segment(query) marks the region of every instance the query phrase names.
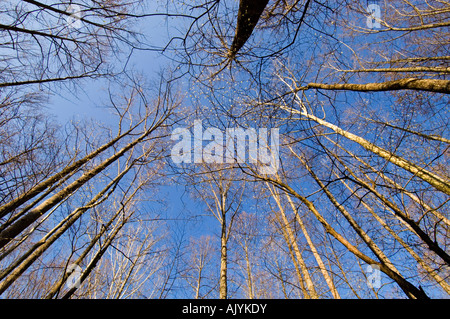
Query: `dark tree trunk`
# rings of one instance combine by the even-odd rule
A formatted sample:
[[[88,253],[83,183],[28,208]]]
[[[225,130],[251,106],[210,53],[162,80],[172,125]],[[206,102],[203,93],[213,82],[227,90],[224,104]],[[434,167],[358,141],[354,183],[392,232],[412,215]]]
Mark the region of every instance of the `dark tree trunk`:
[[[242,47],[246,42],[251,35],[260,17],[268,2],[268,0],[241,0],[240,2],[237,21],[236,32],[231,46],[229,51],[229,55],[230,59],[233,59],[237,53]]]

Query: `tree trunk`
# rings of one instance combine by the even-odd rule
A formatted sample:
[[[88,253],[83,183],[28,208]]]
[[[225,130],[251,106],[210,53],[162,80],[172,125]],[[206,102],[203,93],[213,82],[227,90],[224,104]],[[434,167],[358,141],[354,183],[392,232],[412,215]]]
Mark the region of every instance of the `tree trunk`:
[[[91,179],[107,168],[111,164],[114,162],[130,149],[139,143],[154,130],[150,129],[116,153],[89,171],[85,173],[79,178],[50,198],[46,200],[34,209],[7,228],[0,233],[0,248],[4,247],[8,243],[50,209],[67,197],[70,194],[77,190]]]
[[[420,205],[428,211],[426,212],[430,212],[433,214],[448,226],[450,226],[450,220],[445,216],[422,200],[420,200],[418,196],[411,192],[407,190],[400,185],[398,183],[391,179],[382,172],[370,165],[362,159],[340,145],[328,137],[324,137],[331,142],[337,147],[341,149],[357,160],[361,163],[386,181],[397,189],[401,191],[405,194],[415,202]]]
[[[18,207],[24,203],[37,195],[49,187],[63,179],[66,179],[76,173],[78,170],[80,168],[89,161],[94,158],[101,153],[112,146],[129,133],[133,130],[131,129],[126,132],[118,136],[109,142],[103,145],[83,158],[69,165],[59,172],[50,177],[44,181],[35,186],[31,189],[17,198],[5,204],[0,207],[0,218],[13,211]]]
[[[448,264],[450,265],[450,256],[439,246],[437,242],[433,241],[426,232],[422,230],[420,226],[392,202],[387,199],[368,183],[364,181],[355,175],[349,167],[345,165],[337,155],[331,152],[330,152],[346,169],[350,173],[357,183],[373,193],[376,197],[388,207],[400,218],[410,226],[411,228],[417,235],[428,247],[428,248],[434,252],[440,257]]]
[[[307,114],[303,113],[304,116],[330,129],[352,141],[356,142],[367,150],[408,171],[444,193],[450,195],[450,186],[448,182],[437,175],[432,173],[417,165],[377,146],[374,144],[358,136],[340,128],[311,114]]]
[[[381,217],[377,215],[372,207],[365,202],[363,198],[357,195],[355,190],[352,189],[344,180],[340,179],[341,183],[355,196],[356,196],[363,205],[380,224],[380,225],[390,233],[405,249],[418,263],[422,268],[426,270],[429,275],[434,278],[439,285],[448,293],[450,294],[450,284],[446,283],[444,279],[437,274],[435,270],[426,263],[424,261],[408,244],[404,242],[401,238]]]
[[[295,235],[290,225],[281,202],[280,196],[274,192],[274,191],[268,183],[266,184],[276,202],[280,212],[281,217],[283,222],[282,227],[285,230],[288,241],[292,246],[294,252],[298,263],[302,272],[305,281],[309,296],[313,299],[317,299],[318,297],[317,293],[315,289],[314,284],[310,275],[307,267],[302,256],[299,248],[297,242]]]
[[[405,280],[395,272],[394,272],[388,267],[385,264],[377,262],[363,253],[357,248],[353,245],[334,229],[318,211],[313,203],[304,197],[300,195],[288,185],[282,182],[271,179],[270,181],[294,196],[300,200],[314,215],[323,226],[325,230],[342,244],[352,253],[356,256],[361,259],[365,262],[370,265],[375,265],[379,266],[381,271],[397,282],[402,282],[403,287],[402,288],[412,293],[415,298],[428,298],[425,293],[414,286],[407,281],[403,281]]]
[[[449,94],[450,92],[450,80],[428,79],[408,78],[396,80],[379,83],[355,84],[346,83],[340,84],[309,83],[306,88],[300,88],[299,90],[311,88],[330,90],[346,90],[366,92],[377,91],[383,91],[406,90],[404,89],[412,90],[425,91]]]
[[[354,219],[348,211],[340,204],[329,190],[311,169],[307,163],[300,157],[294,153],[299,159],[306,168],[310,174],[325,193],[331,202],[335,207],[341,213],[358,235],[366,244],[370,249],[377,257],[383,265],[391,271],[391,272],[396,274],[393,278],[404,291],[407,296],[411,298],[415,298],[419,297],[414,294],[418,289],[417,288],[413,291],[409,290],[414,286],[408,282],[401,276],[399,272],[389,259],[384,253],[368,235]]]
[[[115,187],[117,184],[131,167],[121,173],[113,180],[92,199],[89,202],[86,206],[78,208],[62,221],[50,232],[46,235],[30,249],[27,253],[22,256],[0,275],[3,279],[8,273],[9,275],[0,284],[0,294],[4,292],[26,269],[50,247],[80,216],[90,208],[96,205],[101,201],[105,199],[104,195],[108,192],[111,193],[110,189]]]
[[[285,194],[290,204],[292,210],[294,211],[297,222],[299,224],[311,250],[319,266],[321,272],[332,294],[335,299],[340,299],[340,296],[334,284],[332,279],[327,270],[315,246],[308,233],[307,229],[304,224],[289,194]]]
[[[226,215],[224,212],[222,215],[221,234],[220,267],[220,271],[219,294],[219,299],[227,299],[227,234]]]

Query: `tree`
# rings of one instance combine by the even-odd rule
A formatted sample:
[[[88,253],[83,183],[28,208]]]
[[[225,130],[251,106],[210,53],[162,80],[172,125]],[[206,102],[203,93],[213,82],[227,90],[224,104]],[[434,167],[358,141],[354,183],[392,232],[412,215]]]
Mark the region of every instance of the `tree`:
[[[420,274],[404,266],[404,260],[411,261],[419,266],[434,281],[431,285],[448,293],[444,272],[436,271],[450,264],[447,251],[448,226],[447,207],[449,191],[448,173],[444,168],[447,160],[448,142],[446,136],[448,125],[444,111],[449,87],[445,33],[449,3],[438,1],[424,4],[401,1],[381,3],[380,28],[375,29],[366,24],[368,13],[360,1],[345,1],[339,4],[307,3],[290,8],[289,14],[296,15],[302,23],[301,35],[302,43],[297,42],[286,50],[279,42],[270,48],[276,55],[264,55],[265,49],[259,46],[256,39],[266,37],[275,30],[283,35],[282,22],[286,16],[281,15],[277,25],[264,24],[265,13],[283,10],[278,1],[278,7],[266,8],[259,20],[259,29],[253,28],[251,40],[246,41],[250,51],[241,50],[235,58],[244,61],[224,73],[220,46],[226,47],[232,23],[227,10],[215,9],[216,15],[209,18],[210,32],[202,31],[202,38],[209,40],[208,56],[199,63],[205,76],[197,77],[219,117],[228,118],[244,126],[250,122],[282,128],[288,150],[284,152],[283,180],[259,173],[251,165],[242,165],[243,171],[265,183],[269,182],[288,197],[299,201],[291,206],[294,212],[302,205],[324,226],[323,230],[358,259],[377,266],[411,298],[422,298],[427,296],[419,287]],[[289,230],[290,221],[285,213],[279,220],[295,252],[295,233]],[[271,63],[250,64],[262,56]],[[434,256],[433,262],[424,262],[429,253]],[[370,219],[364,220],[358,216],[362,211]],[[318,204],[319,198],[325,198],[327,202]],[[285,208],[279,199],[279,210]]]
[[[229,175],[233,172],[224,167],[204,163],[201,167],[203,169],[197,173],[199,187],[196,192],[204,202],[209,212],[216,218],[220,225],[220,266],[219,289],[219,299],[228,299],[228,244],[232,233],[232,229],[236,216],[239,212],[242,203],[245,187],[234,188],[234,177]]]
[[[168,2],[164,12],[146,13],[138,3],[117,1],[102,3],[80,1],[80,10],[63,2],[50,4],[36,1],[0,4],[0,33],[4,34],[0,59],[0,150],[0,291],[9,296],[106,298],[192,296],[196,298],[216,297],[281,298],[415,298],[446,297],[449,293],[449,226],[448,208],[450,196],[448,95],[450,91],[448,41],[449,1],[379,1],[375,4],[353,0],[331,1],[198,1]],[[47,96],[42,90],[64,89],[102,76],[132,92],[111,94],[107,103],[118,116],[114,124],[91,125],[84,123],[60,128],[45,117],[42,108]],[[188,206],[178,210],[182,230],[178,233],[175,221],[164,229],[155,225],[146,200],[153,200],[168,162],[172,176],[217,223],[217,242],[204,231],[189,235],[189,221],[210,220],[202,214],[192,217]],[[156,50],[172,59],[173,72],[160,78],[152,103],[142,81],[128,71],[134,50]],[[179,163],[171,158],[169,134],[176,124],[188,125],[193,119],[216,127],[207,133],[213,142],[205,148],[194,136],[194,163]],[[166,17],[168,34],[163,47],[149,44],[134,30],[141,18]],[[223,132],[231,128],[247,132],[248,144],[240,144],[249,157],[223,151]],[[80,265],[81,287],[68,287],[74,263]],[[182,97],[170,90],[181,79],[186,95]],[[268,157],[276,164],[271,171],[260,169]],[[276,130],[270,143],[260,138],[271,129]],[[175,111],[182,102],[186,107],[180,114]],[[378,282],[370,282],[380,271]]]
[[[213,276],[211,267],[212,261],[215,257],[214,241],[212,237],[208,236],[203,236],[197,239],[191,239],[188,248],[189,251],[187,257],[186,264],[188,266],[181,276],[186,280],[193,291],[193,298],[198,299],[208,298],[210,295],[217,287],[218,282],[215,273]]]
[[[9,261],[9,265],[2,271],[0,289],[2,293],[77,222],[90,210],[107,200],[123,182],[129,182],[127,188],[131,193],[130,197],[124,199],[116,214],[109,220],[92,240],[85,252],[80,258],[80,262],[88,254],[105,232],[109,226],[113,227],[105,242],[92,260],[83,275],[82,280],[91,272],[118,234],[133,214],[126,214],[125,206],[128,201],[133,200],[136,193],[139,189],[146,186],[157,174],[159,164],[164,155],[161,140],[166,134],[164,128],[168,119],[172,116],[175,105],[163,98],[158,99],[153,107],[145,103],[144,108],[146,115],[138,119],[137,124],[132,120],[124,120],[130,115],[133,98],[129,100],[122,113],[117,136],[105,144],[77,160],[72,159],[64,168],[2,206],[2,216],[7,217],[6,222],[2,224],[1,241],[3,249],[2,259],[4,259],[26,241],[31,239],[31,247],[19,257],[14,260]],[[101,174],[108,172],[112,164],[116,164],[118,170],[116,176],[111,178],[105,187],[93,192],[90,200],[86,203],[81,203],[66,216],[58,222],[54,213],[58,207],[94,178],[99,186]],[[44,231],[45,235],[39,240],[35,241],[34,236],[37,230]],[[59,289],[65,277],[51,289],[50,297]],[[45,230],[46,220],[57,224],[54,228]],[[112,155],[107,155],[102,158],[98,158],[101,153],[108,150],[112,151]],[[150,174],[148,178],[143,178],[142,169]],[[125,124],[129,125],[123,134],[122,129]],[[120,160],[126,153],[127,158],[124,162]],[[67,292],[65,296],[70,296],[75,290]],[[131,171],[135,177],[127,177]],[[119,144],[120,140],[124,140],[124,145]],[[133,95],[141,91],[134,90]],[[136,182],[138,187],[132,189]],[[110,226],[114,221],[116,226]],[[66,186],[62,183],[67,181]]]

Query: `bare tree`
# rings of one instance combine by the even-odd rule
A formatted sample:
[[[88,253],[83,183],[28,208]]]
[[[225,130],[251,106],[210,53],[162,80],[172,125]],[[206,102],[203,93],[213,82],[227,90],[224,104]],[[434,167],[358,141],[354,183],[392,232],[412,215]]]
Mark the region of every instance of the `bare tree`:
[[[188,265],[187,269],[183,272],[182,277],[186,280],[193,291],[193,298],[198,299],[208,298],[213,291],[217,288],[217,277],[212,270],[213,260],[215,257],[214,241],[212,237],[208,236],[205,236],[198,239],[191,239],[188,248],[189,251],[187,257],[186,264]]]
[[[79,257],[81,261],[92,249],[104,234],[107,238],[86,269],[82,281],[91,272],[128,220],[132,217],[133,213],[117,218],[126,212],[125,204],[134,198],[137,191],[151,182],[158,174],[158,168],[164,155],[162,139],[166,135],[164,127],[168,119],[173,113],[175,105],[170,101],[170,97],[162,95],[155,103],[153,107],[145,104],[146,114],[135,123],[132,119],[126,121],[129,127],[123,135],[121,126],[125,124],[125,116],[129,115],[131,104],[126,105],[120,121],[118,137],[78,161],[74,161],[75,165],[69,165],[64,169],[36,186],[29,192],[22,195],[3,206],[5,214],[11,216],[3,226],[1,234],[3,251],[2,259],[9,261],[9,265],[2,271],[1,291],[3,292],[58,240],[90,210],[107,200],[127,180],[131,194],[117,211],[103,227],[91,241],[84,253]],[[106,173],[111,167],[114,162],[118,168],[117,175],[109,180],[105,187],[93,192],[92,197],[88,202],[83,203],[58,222],[54,213],[58,207],[94,178],[99,182],[102,173]],[[27,251],[13,260],[5,259],[10,254],[16,250],[22,244],[28,240],[34,240],[37,228],[42,231],[47,220],[54,222],[56,226],[46,230],[46,234],[40,239],[31,244]],[[104,160],[97,156],[108,148],[113,151],[113,155],[106,155]],[[61,281],[53,287],[49,295],[53,296],[64,281],[64,276]],[[68,180],[67,175],[72,178],[66,185],[61,185],[60,179]],[[123,146],[117,144],[122,137],[128,137]],[[110,226],[114,229],[107,236],[105,230]],[[146,179],[142,173],[143,168],[149,175]],[[76,175],[80,168],[84,170],[83,174]],[[65,296],[69,296],[75,291],[68,291]],[[125,286],[120,289],[119,296],[123,293]],[[25,204],[24,208],[20,210],[20,204]],[[14,213],[16,206],[20,211]],[[126,160],[121,161],[126,153]],[[25,202],[32,200],[31,205]],[[40,196],[43,191],[46,196]],[[137,187],[132,188],[137,183]],[[110,225],[114,222],[115,226]]]

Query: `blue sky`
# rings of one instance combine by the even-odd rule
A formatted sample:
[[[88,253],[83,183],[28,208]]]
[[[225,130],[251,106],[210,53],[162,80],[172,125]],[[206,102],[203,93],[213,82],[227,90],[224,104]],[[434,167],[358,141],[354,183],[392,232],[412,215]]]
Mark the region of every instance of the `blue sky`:
[[[103,125],[111,127],[116,126],[116,118],[106,107],[108,103],[108,88],[119,94],[120,85],[115,84],[110,86],[109,81],[102,79],[87,79],[79,82],[79,86],[75,90],[68,89],[64,86],[54,89],[47,106],[49,114],[55,116],[58,121],[62,125],[72,120],[90,119]],[[162,208],[161,215],[167,220],[167,224],[180,233],[185,235],[185,241],[191,236],[213,235],[217,237],[219,233],[219,223],[206,211],[205,207],[198,198],[192,198],[192,194],[186,193],[184,185],[176,185],[173,180],[167,178],[167,184],[162,187],[157,195],[162,199],[162,203],[149,203],[146,209],[157,211]],[[170,59],[170,51],[165,56],[153,50],[134,50],[127,64],[127,70],[134,72],[143,76],[144,86],[151,86],[159,77],[159,73],[166,68],[175,65]],[[150,17],[142,20],[140,25],[136,27],[144,34],[151,46],[160,47],[165,44],[170,34],[178,33],[177,29],[183,29],[184,24],[190,20],[178,20],[170,18],[170,22],[166,23],[162,17]],[[343,94],[339,96],[343,106],[337,114],[333,114],[333,110],[327,109],[327,120],[331,122],[337,119],[342,119],[340,112],[345,108],[350,109],[361,99],[367,97],[368,109],[377,110],[384,110],[387,115],[396,101],[384,94],[373,95],[363,94]],[[305,36],[301,35],[297,41],[298,47],[298,54],[293,64],[302,65],[302,58],[307,59],[307,55],[300,51],[303,47],[309,56],[317,53],[319,47],[315,47],[317,34],[310,30]],[[182,90],[186,87],[186,98],[183,106],[189,108],[191,102],[197,102],[209,107],[209,97],[202,95],[203,91],[196,86],[188,87],[184,79],[180,83]],[[240,110],[238,105],[234,105],[237,100],[230,88],[225,86],[223,92],[219,97],[224,106],[235,107]],[[252,84],[245,75],[239,74],[235,84],[237,90],[243,91]],[[303,179],[291,185],[308,193],[313,191],[317,185],[313,184],[307,184]],[[123,67],[129,52],[123,51],[117,60],[113,62],[117,68]],[[206,127],[215,125],[216,118],[205,113],[203,123]],[[248,200],[246,209],[258,214],[257,209],[251,204],[255,204],[252,200]],[[324,211],[329,210],[329,205],[317,198],[318,206]],[[350,55],[344,46],[338,47],[343,56]],[[368,43],[377,38],[377,34],[363,38]],[[148,12],[154,11],[157,2],[150,2]],[[360,277],[360,270],[355,263],[352,269]],[[256,39],[263,41],[266,34],[257,35]],[[368,139],[376,137],[370,132],[364,135]],[[292,125],[295,129],[303,127],[294,121]],[[345,40],[344,36],[338,32],[336,39]],[[174,296],[178,297],[184,295],[174,291]],[[359,78],[355,74],[352,80]],[[248,93],[255,95],[255,90]],[[429,290],[430,296],[435,291]],[[347,63],[353,62],[349,57]],[[302,145],[307,148],[308,142]],[[365,19],[358,21],[364,23]]]

